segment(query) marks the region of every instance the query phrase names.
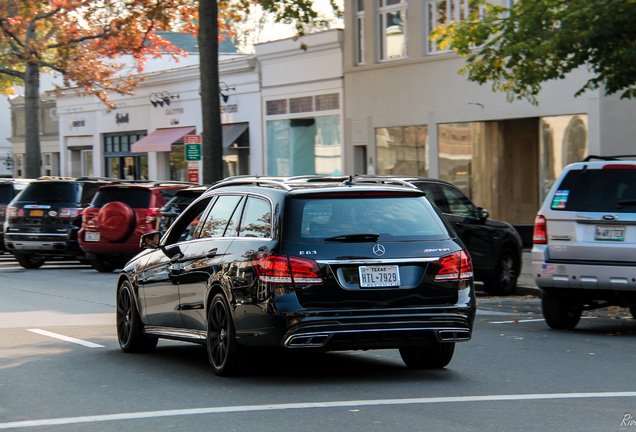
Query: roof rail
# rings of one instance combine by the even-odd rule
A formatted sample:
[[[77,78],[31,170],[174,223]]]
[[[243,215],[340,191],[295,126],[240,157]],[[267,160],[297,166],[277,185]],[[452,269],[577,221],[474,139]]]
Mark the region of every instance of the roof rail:
[[[629,158],[636,159],[636,155],[615,155],[609,156],[593,155],[589,155],[584,159],[583,158],[582,162],[586,162],[594,160],[599,160],[610,161],[623,159],[625,158]]]
[[[293,190],[290,186],[279,180],[264,179],[255,177],[256,178],[232,179],[225,181],[221,181],[218,183],[212,185],[209,190],[228,186],[243,185],[266,186],[277,187],[286,190]]]
[[[365,176],[356,175],[354,178],[355,181],[362,182],[384,184],[389,184],[405,186],[416,189],[420,189],[411,183],[405,180],[392,178],[383,177]]]

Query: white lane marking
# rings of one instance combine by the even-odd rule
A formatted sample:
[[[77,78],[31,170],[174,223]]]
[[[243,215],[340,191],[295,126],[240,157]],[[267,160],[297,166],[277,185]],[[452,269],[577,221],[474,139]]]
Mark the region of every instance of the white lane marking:
[[[124,413],[116,414],[32,420],[0,423],[0,429],[20,428],[102,422],[178,416],[261,411],[269,411],[293,409],[305,409],[355,407],[391,405],[481,402],[504,401],[570,399],[593,398],[627,398],[636,397],[636,392],[596,392],[594,393],[563,393],[541,394],[495,395],[448,397],[389,399],[338,401],[256,405],[247,405],[155,411]]]
[[[515,323],[530,322],[545,321],[545,319],[541,318],[542,319],[537,319],[517,320],[502,321],[498,321],[488,322],[491,324],[506,324]],[[580,319],[594,319],[598,317],[596,317],[583,317]]]
[[[90,348],[103,348],[104,346],[90,342],[62,335],[39,329],[28,329],[28,331],[53,338],[81,345]]]

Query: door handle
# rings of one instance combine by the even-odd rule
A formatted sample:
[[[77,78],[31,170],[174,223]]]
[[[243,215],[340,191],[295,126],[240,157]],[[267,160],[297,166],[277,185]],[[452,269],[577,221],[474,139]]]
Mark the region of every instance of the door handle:
[[[206,258],[214,258],[217,254],[218,248],[213,248],[206,254]]]

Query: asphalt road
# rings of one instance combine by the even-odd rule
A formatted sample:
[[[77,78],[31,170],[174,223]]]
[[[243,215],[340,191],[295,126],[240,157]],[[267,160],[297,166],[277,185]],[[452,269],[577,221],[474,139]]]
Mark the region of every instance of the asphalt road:
[[[116,274],[102,274],[78,264],[47,264],[39,270],[23,270],[7,256],[0,257],[0,430],[59,431],[286,431],[535,431],[636,431],[635,343],[636,323],[624,309],[588,312],[574,331],[550,331],[541,317],[539,299],[532,295],[493,297],[480,293],[473,341],[458,344],[454,359],[446,369],[435,371],[408,371],[395,350],[335,353],[264,352],[249,361],[242,377],[219,378],[210,371],[204,347],[161,340],[155,353],[142,355],[124,354],[118,348],[114,324]]]

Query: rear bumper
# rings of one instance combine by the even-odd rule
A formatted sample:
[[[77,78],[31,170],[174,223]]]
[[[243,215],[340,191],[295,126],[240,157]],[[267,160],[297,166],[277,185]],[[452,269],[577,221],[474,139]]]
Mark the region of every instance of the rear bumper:
[[[7,251],[12,252],[34,252],[42,255],[65,256],[71,256],[81,252],[78,244],[76,240],[69,239],[67,235],[52,235],[48,234],[38,235],[31,234],[27,235],[5,234],[4,241]]]
[[[408,346],[422,346],[438,342],[458,342],[471,340],[474,317],[474,312],[469,308],[461,310],[425,311],[402,314],[371,314],[361,317],[323,316],[319,318],[309,315],[300,323],[290,328],[283,337],[282,345],[287,348],[319,348],[330,350],[397,348]]]
[[[632,263],[588,261],[543,260],[543,254],[533,250],[533,266],[535,283],[540,288],[548,288],[617,291],[636,292],[636,266]]]

